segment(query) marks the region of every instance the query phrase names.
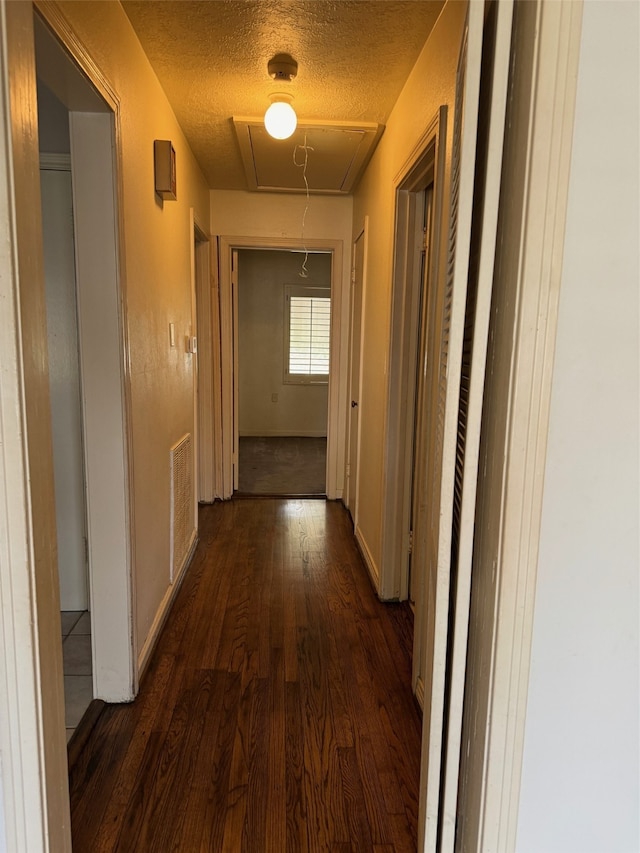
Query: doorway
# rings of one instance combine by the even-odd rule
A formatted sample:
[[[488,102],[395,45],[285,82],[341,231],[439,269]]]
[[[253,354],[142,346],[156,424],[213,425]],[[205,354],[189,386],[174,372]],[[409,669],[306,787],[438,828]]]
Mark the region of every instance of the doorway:
[[[235,363],[237,418],[235,429],[237,460],[234,475],[234,490],[239,494],[325,496],[326,476],[331,299],[331,254],[327,253],[249,249],[237,251],[237,288],[234,292]]]
[[[54,35],[56,19],[45,22],[46,13],[34,15],[35,55],[39,97],[39,134],[43,151],[43,214],[49,338],[52,343],[51,397],[53,405],[54,467],[62,601],[67,616],[63,624],[65,668],[71,669],[65,680],[66,693],[80,702],[67,720],[67,729],[73,729],[83,706],[92,698],[115,702],[130,701],[136,693],[136,672],[131,622],[131,576],[127,390],[122,366],[126,364],[119,236],[119,191],[115,153],[118,149],[116,113],[117,99],[95,68],[80,68],[81,51],[69,33]],[[52,269],[63,270],[64,296],[51,290]],[[64,263],[60,258],[61,241],[65,243]],[[58,371],[60,351],[64,362]],[[60,335],[67,336],[61,347]]]
[[[341,310],[343,299],[342,274],[342,241],[308,239],[304,247],[298,240],[221,237],[219,242],[220,270],[221,381],[222,417],[222,482],[221,497],[228,500],[239,487],[240,401],[240,356],[236,342],[240,339],[238,293],[242,291],[238,276],[243,262],[237,258],[243,252],[282,253],[290,258],[290,280],[283,283],[289,287],[289,296],[305,300],[330,298],[329,339],[329,373],[325,385],[327,398],[326,433],[325,495],[332,500],[342,496],[341,485],[344,466],[344,404],[340,397],[341,369]],[[312,271],[311,262],[319,263],[319,276],[323,265],[329,268],[329,293],[291,291],[291,287],[298,288],[312,286],[309,274],[306,279],[299,275],[308,250],[307,270]],[[282,339],[269,342],[270,351],[284,353],[284,331],[289,321],[285,321],[286,295],[281,281],[281,301],[279,310],[283,328]],[[279,408],[280,390],[268,389],[265,406]],[[283,356],[281,388],[290,384],[286,380]],[[324,432],[324,427],[307,426],[306,431]],[[271,400],[274,394],[279,395],[276,401]],[[324,435],[307,437],[323,439]],[[326,278],[322,282],[326,292]],[[287,394],[291,389],[287,387],[283,393]],[[321,262],[314,256],[322,256]]]
[[[415,596],[419,557],[412,533],[420,528],[414,514],[420,502],[416,494],[421,466],[415,464],[425,447],[417,445],[417,435],[425,442],[426,415],[422,398],[422,414],[419,416],[419,379],[426,366],[426,350],[433,307],[428,304],[427,282],[439,268],[443,212],[447,110],[442,106],[428,127],[418,150],[405,165],[398,178],[396,192],[396,228],[392,309],[389,394],[387,412],[386,464],[384,473],[383,556],[380,584],[380,598],[405,600],[409,596],[410,570],[412,565]]]
[[[398,181],[396,193],[396,247],[392,318],[392,343],[388,446],[389,458],[395,463],[386,470],[388,514],[385,523],[384,548],[396,567],[395,577],[386,577],[387,588],[393,589],[393,597],[410,600],[414,609],[413,668],[413,688],[420,707],[425,705],[425,654],[423,630],[429,598],[425,589],[428,555],[425,535],[430,525],[430,510],[434,495],[430,474],[429,457],[438,427],[433,401],[436,321],[443,302],[431,292],[430,284],[439,269],[443,211],[444,159],[447,113],[444,107],[439,110],[426,131],[421,148],[406,165]]]

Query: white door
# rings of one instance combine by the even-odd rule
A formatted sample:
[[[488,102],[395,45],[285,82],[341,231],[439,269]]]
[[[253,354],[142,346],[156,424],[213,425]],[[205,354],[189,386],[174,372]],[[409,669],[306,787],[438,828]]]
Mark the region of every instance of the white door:
[[[355,240],[353,250],[352,284],[351,288],[350,375],[348,450],[346,485],[346,503],[355,526],[357,522],[357,498],[360,418],[359,414],[361,375],[361,351],[364,275],[366,240],[366,222],[365,227]]]
[[[197,354],[195,360],[197,370],[196,389],[197,458],[198,486],[197,502],[212,503],[216,497],[214,405],[214,367],[215,359],[214,316],[216,309],[214,303],[215,291],[212,286],[210,261],[211,255],[211,241],[197,225],[192,211],[193,261],[193,268],[196,314],[195,325],[197,340]]]
[[[414,684],[424,697],[420,792],[419,850],[433,852],[439,849],[438,833],[441,816],[441,773],[447,714],[447,664],[449,636],[452,513],[457,443],[457,423],[461,356],[469,262],[483,33],[484,3],[471,3],[458,63],[451,166],[450,209],[447,236],[446,274],[439,277],[431,289],[428,308],[430,332],[427,346],[424,406],[429,410],[429,427],[426,439],[424,474],[425,514],[414,532],[414,546],[424,557],[424,582],[416,612],[414,643]]]
[[[238,290],[239,274],[238,270],[239,256],[237,249],[232,251],[232,274],[231,278],[232,298],[233,357],[233,488],[236,492],[239,487],[239,357],[238,334]]]
[[[421,593],[424,581],[424,555],[419,548],[419,538],[414,535],[427,511],[426,500],[427,494],[424,474],[429,418],[429,413],[426,403],[427,398],[425,385],[427,362],[427,342],[429,335],[428,311],[429,303],[429,274],[431,266],[429,254],[432,225],[433,184],[417,195],[421,206],[421,244],[419,248],[420,259],[418,267],[420,278],[420,290],[418,302],[418,346],[416,359],[415,402],[412,470],[413,474],[411,502],[411,522],[408,596],[411,603],[415,605],[416,600],[421,607]],[[414,654],[414,689],[419,667],[417,656]]]
[[[88,579],[86,553],[85,479],[84,470],[77,318],[71,171],[40,169],[42,202],[43,238],[47,317],[47,328],[56,508],[56,516],[61,609],[75,611],[88,609]]]
[[[426,492],[432,503],[424,531],[425,565],[424,610],[419,636],[425,692],[420,793],[420,851],[454,851],[455,840],[462,704],[465,683],[466,647],[479,441],[496,228],[506,89],[509,65],[512,3],[495,4],[485,19],[484,3],[469,3],[468,21],[458,66],[452,152],[451,207],[448,240],[446,281],[428,298],[433,305],[434,327],[428,345],[426,385],[431,416],[426,459]],[[487,88],[479,105],[484,23],[496,30],[487,40],[493,47],[493,75],[486,74]],[[474,236],[474,257],[470,263],[474,184],[486,181],[482,226]],[[478,116],[481,109],[490,122],[478,145]]]
[[[497,228],[502,160],[513,11],[512,0],[492,6],[484,25],[493,31],[494,51],[492,85],[481,93],[480,112],[491,117],[481,139],[487,152],[482,228],[476,235],[471,250],[476,274],[469,278],[464,324],[460,377],[451,552],[451,581],[454,603],[450,619],[447,725],[444,751],[440,813],[441,851],[454,851],[456,840],[459,777],[461,760],[462,718],[465,687],[472,566],[481,428]]]

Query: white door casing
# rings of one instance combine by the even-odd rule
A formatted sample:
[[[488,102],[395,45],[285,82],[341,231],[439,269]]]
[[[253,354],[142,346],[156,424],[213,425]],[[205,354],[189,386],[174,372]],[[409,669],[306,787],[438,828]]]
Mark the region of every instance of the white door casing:
[[[362,384],[362,346],[364,315],[364,291],[366,284],[366,270],[368,227],[368,219],[366,216],[364,225],[353,244],[352,280],[351,287],[349,388],[348,403],[347,466],[345,479],[346,493],[346,505],[350,512],[355,529],[358,522],[357,508],[358,504],[360,433],[360,400]]]
[[[500,210],[494,290],[484,400],[487,416],[483,425],[470,618],[459,789],[457,843],[463,850],[515,850],[539,541],[549,413],[571,158],[571,151],[582,18],[582,2],[551,3],[541,1],[515,4],[512,46],[518,51],[519,62],[512,65],[508,103],[509,119],[502,165],[507,200]]]
[[[234,321],[232,280],[233,276],[233,251],[239,249],[288,249],[330,252],[332,256],[331,275],[331,345],[328,399],[327,456],[326,482],[327,498],[332,499],[341,498],[344,467],[346,408],[346,400],[340,399],[341,375],[347,363],[342,351],[342,312],[344,308],[344,298],[342,276],[342,241],[307,239],[303,247],[299,239],[220,236],[219,241],[220,323],[221,356],[220,385],[217,395],[221,402],[221,442],[215,447],[222,460],[223,499],[231,498],[234,487],[234,467],[233,463],[237,418],[237,391],[234,387]]]
[[[51,455],[51,430],[47,367],[47,338],[41,224],[33,12],[31,4],[1,1],[0,8],[0,160],[3,172],[0,187],[0,423],[0,743],[3,813],[7,850],[71,852],[56,540],[53,461]]]
[[[416,224],[416,196],[433,181],[433,209],[429,275],[434,280],[440,268],[441,233],[443,229],[443,199],[446,157],[447,108],[442,106],[427,127],[412,153],[395,178],[396,192],[396,224],[392,294],[392,308],[384,466],[382,558],[378,593],[383,600],[406,600],[408,591],[409,549],[408,535],[412,524],[411,493],[414,474],[412,441],[414,429],[418,335],[417,313],[419,309],[420,275],[413,256]]]

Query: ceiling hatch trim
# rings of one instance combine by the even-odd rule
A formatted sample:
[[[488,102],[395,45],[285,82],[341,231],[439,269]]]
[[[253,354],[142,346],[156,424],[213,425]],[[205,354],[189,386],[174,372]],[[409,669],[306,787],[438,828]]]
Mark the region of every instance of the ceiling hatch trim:
[[[306,193],[303,170],[305,138],[308,149],[307,176],[310,194],[346,195],[352,192],[369,161],[384,130],[384,125],[372,122],[322,121],[300,121],[294,134],[288,140],[275,140],[265,131],[263,118],[233,117],[233,123],[240,149],[249,191]]]

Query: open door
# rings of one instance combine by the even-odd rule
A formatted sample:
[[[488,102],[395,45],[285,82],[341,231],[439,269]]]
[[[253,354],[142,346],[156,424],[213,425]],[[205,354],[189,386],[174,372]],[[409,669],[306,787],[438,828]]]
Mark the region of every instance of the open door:
[[[353,260],[351,290],[350,363],[349,385],[348,436],[345,503],[351,515],[355,527],[357,523],[358,470],[360,425],[359,412],[361,377],[361,350],[363,307],[364,303],[363,294],[364,287],[367,232],[367,223],[365,219],[365,225],[353,244]]]
[[[448,652],[447,715],[445,734],[439,832],[441,850],[454,850],[455,842],[468,633],[480,440],[497,229],[513,10],[512,0],[491,6],[485,20],[483,52],[483,62],[493,59],[493,75],[483,75],[479,97],[479,125],[476,150],[476,182],[474,198],[474,227],[472,231],[468,286],[465,310],[458,418],[451,554],[451,584]]]
[[[238,250],[251,249],[284,250],[332,253],[331,278],[331,306],[343,305],[342,256],[342,241],[307,239],[304,246],[296,238],[230,237],[219,236],[220,351],[220,442],[216,444],[216,453],[220,452],[222,471],[221,499],[230,499],[238,485],[235,460],[238,455],[238,388],[237,337],[237,304],[234,310],[238,284]],[[344,469],[340,455],[342,451],[338,435],[339,425],[345,421],[344,408],[346,400],[340,393],[341,362],[346,361],[346,354],[341,351],[340,312],[332,306],[330,341],[330,371],[328,393],[328,424],[326,478],[326,492],[329,499],[342,497],[342,485],[341,474]]]
[[[235,248],[232,252],[232,270],[231,281],[233,344],[233,455],[232,459],[233,473],[233,490],[237,491],[239,487],[239,364],[238,337],[238,311],[239,253]]]
[[[421,653],[425,695],[420,793],[419,851],[454,850],[467,635],[479,440],[496,228],[506,93],[509,65],[512,2],[496,4],[470,3],[458,68],[454,122],[448,248],[445,281],[429,296],[434,325],[427,349],[426,393],[431,414],[425,465],[426,493],[439,498],[429,509],[426,524],[420,526],[421,545],[425,555],[424,612],[416,642]],[[484,123],[478,133],[479,113]],[[483,103],[479,102],[483,80]]]
[[[427,494],[423,480],[427,442],[429,413],[425,404],[427,395],[425,385],[427,343],[429,339],[429,316],[428,312],[431,263],[431,245],[434,186],[432,181],[423,191],[415,194],[414,201],[417,208],[414,251],[416,271],[419,284],[417,288],[417,345],[415,379],[415,402],[413,424],[412,451],[411,524],[409,542],[408,598],[414,608],[424,587],[424,563],[418,550],[414,550],[413,538],[427,510],[424,504]],[[420,668],[419,657],[414,652],[413,663],[413,680],[414,692]],[[419,702],[423,707],[424,695],[417,695]]]

